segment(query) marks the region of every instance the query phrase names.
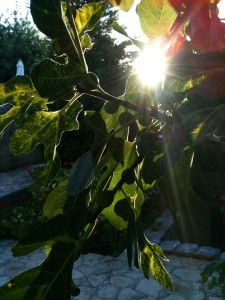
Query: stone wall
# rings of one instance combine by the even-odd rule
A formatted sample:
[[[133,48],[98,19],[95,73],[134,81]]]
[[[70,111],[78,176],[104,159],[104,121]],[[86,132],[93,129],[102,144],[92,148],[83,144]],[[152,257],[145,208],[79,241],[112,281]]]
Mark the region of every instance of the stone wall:
[[[16,126],[13,122],[4,134],[0,140],[0,172],[6,171],[29,165],[43,162],[43,147],[42,145],[38,145],[32,152],[27,154],[16,156],[14,156],[11,152],[9,148],[9,141],[12,135],[15,131],[16,130]],[[1,105],[0,108],[0,115],[5,113],[6,111],[10,109],[10,105]]]

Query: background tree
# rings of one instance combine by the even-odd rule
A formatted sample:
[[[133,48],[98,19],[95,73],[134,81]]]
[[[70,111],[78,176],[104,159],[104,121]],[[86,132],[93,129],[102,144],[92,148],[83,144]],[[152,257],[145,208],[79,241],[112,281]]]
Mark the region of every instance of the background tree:
[[[113,36],[112,25],[113,21],[118,21],[118,12],[114,9],[109,7],[106,11],[104,19],[98,23],[90,34],[92,39],[93,45],[91,50],[86,52],[86,57],[89,69],[97,74],[102,85],[104,89],[113,94],[118,96],[124,93],[125,82],[131,70],[131,63],[133,60],[135,53],[128,52],[126,48],[131,43],[128,41],[117,41]]]
[[[42,35],[40,33],[29,20],[28,17],[24,18],[18,17],[16,10],[11,18],[3,19],[3,15],[0,18],[0,82],[7,82],[10,78],[16,74],[16,65],[18,60],[22,58],[25,68],[25,74],[29,75],[31,66],[35,63],[39,62],[44,58],[52,56],[52,49],[50,40]],[[13,18],[13,21],[10,19]]]

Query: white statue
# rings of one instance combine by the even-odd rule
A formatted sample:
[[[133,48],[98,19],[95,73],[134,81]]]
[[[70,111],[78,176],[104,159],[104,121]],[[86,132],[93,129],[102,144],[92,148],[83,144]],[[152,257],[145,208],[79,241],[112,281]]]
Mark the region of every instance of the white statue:
[[[17,67],[16,76],[23,76],[24,74],[24,65],[21,59],[20,58],[16,66]]]

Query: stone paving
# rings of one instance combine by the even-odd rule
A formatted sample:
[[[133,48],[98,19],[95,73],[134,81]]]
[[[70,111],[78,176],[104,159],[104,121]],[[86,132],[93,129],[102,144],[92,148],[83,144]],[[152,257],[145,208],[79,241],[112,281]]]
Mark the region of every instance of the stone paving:
[[[211,247],[202,247],[192,244],[182,244],[178,241],[160,241],[172,223],[172,218],[166,210],[156,221],[154,225],[157,230],[153,231],[149,228],[146,232],[146,236],[153,242],[160,244],[165,253],[169,261],[165,266],[172,278],[174,290],[170,293],[151,278],[147,280],[143,276],[142,272],[135,268],[130,270],[127,263],[126,252],[123,253],[116,258],[92,253],[80,257],[74,266],[72,276],[75,282],[81,291],[79,296],[73,299],[80,300],[103,300],[107,299],[122,300],[146,300],[150,299],[154,300],[158,299],[179,300],[217,300],[221,299],[225,300],[222,296],[219,288],[208,289],[206,284],[202,283],[200,274],[210,260],[220,256],[221,259],[225,259],[225,253],[220,253],[220,249],[215,249]],[[12,278],[23,271],[39,264],[44,260],[45,255],[43,249],[24,257],[17,258],[12,256],[10,249],[16,241],[10,240],[0,240],[0,286],[4,284]],[[2,194],[6,195],[12,191],[12,186],[19,188],[24,183],[25,187],[30,181],[27,170],[20,169],[11,173],[4,174],[9,177],[0,176],[0,183]],[[7,181],[12,183],[7,186]]]
[[[74,266],[72,277],[81,291],[79,296],[72,299],[81,300],[100,300],[107,299],[130,300],[137,299],[141,300],[148,299],[187,300],[185,299],[196,300],[215,300],[224,299],[221,295],[220,290],[216,288],[209,290],[206,285],[202,283],[200,273],[209,261],[205,260],[168,254],[167,256],[170,261],[165,266],[171,275],[174,289],[173,293],[168,292],[165,288],[161,286],[151,278],[148,280],[144,278],[140,270],[134,268],[130,270],[127,264],[126,257],[126,251],[116,258],[92,253],[84,256],[81,256]],[[10,250],[15,241],[11,240],[2,240],[0,243],[0,285],[2,285],[21,272],[27,269],[35,266],[41,263],[45,256],[44,251],[40,250],[26,257],[17,258],[13,257]]]
[[[43,166],[40,164],[34,164],[36,165],[32,165],[20,168],[13,170],[2,172],[0,172],[0,202],[2,197],[3,198],[4,198],[9,195],[24,189],[26,188],[33,183],[33,180],[30,174],[30,171],[33,171],[34,168],[38,166]]]

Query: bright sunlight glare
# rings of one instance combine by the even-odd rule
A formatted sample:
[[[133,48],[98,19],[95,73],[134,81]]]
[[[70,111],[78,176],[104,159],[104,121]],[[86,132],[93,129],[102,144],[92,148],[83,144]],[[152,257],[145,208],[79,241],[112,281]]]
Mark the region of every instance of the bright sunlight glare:
[[[154,44],[156,45],[146,46],[144,49],[136,59],[133,64],[134,71],[138,74],[139,77],[142,84],[147,86],[154,87],[163,80],[166,69],[166,59],[164,55],[164,52],[160,44]]]

